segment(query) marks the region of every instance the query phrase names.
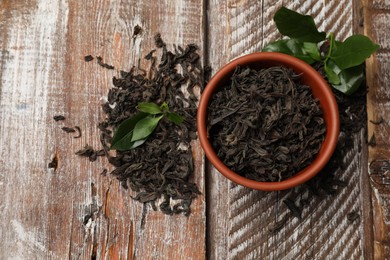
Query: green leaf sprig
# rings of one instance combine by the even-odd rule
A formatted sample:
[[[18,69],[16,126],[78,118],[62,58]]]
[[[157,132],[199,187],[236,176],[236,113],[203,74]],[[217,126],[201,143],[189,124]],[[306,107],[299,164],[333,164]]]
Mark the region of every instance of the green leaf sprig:
[[[123,121],[118,127],[112,139],[110,149],[121,150],[128,150],[133,149],[143,144],[156,128],[163,117],[165,117],[172,122],[178,125],[184,121],[183,117],[175,113],[169,111],[168,103],[163,102],[160,106],[152,102],[143,102],[138,104],[137,108],[140,112],[130,118]]]
[[[310,64],[317,62],[323,63],[325,72],[329,82],[333,87],[347,95],[353,94],[359,87],[364,79],[364,61],[380,47],[367,37],[363,35],[352,35],[342,42],[336,40],[332,32],[326,37],[326,32],[319,32],[312,17],[308,15],[303,15],[282,6],[274,15],[274,20],[279,31],[283,35],[290,38],[275,41],[264,47],[262,51],[267,52],[280,52],[294,56]],[[328,47],[324,54],[321,50],[323,45]]]

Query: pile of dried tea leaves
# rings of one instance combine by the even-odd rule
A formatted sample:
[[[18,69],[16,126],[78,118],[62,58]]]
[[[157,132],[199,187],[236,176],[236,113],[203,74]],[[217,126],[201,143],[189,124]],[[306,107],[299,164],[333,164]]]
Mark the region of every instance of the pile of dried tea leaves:
[[[156,211],[157,205],[164,214],[182,213],[189,216],[191,202],[200,193],[193,180],[194,167],[191,146],[191,141],[196,138],[196,118],[198,96],[204,86],[204,70],[201,65],[201,61],[195,45],[191,44],[183,48],[179,46],[172,52],[167,49],[166,45],[159,34],[155,36],[155,44],[162,52],[160,59],[155,56],[156,50],[153,50],[144,58],[150,62],[150,67],[148,71],[138,68],[134,68],[127,72],[121,70],[120,77],[113,77],[113,83],[114,87],[110,89],[107,97],[108,101],[102,106],[107,118],[98,124],[101,132],[100,139],[109,162],[116,167],[111,173],[117,177],[124,188],[130,188],[137,192],[135,199],[143,203],[150,203]],[[119,124],[137,113],[136,105],[142,102],[154,102],[158,104],[166,102],[171,110],[180,115],[186,120],[178,126],[165,118],[161,120],[156,129],[143,145],[127,151],[117,151],[114,157],[109,150],[113,130],[117,128]],[[164,198],[159,205],[155,204],[159,198]],[[182,94],[184,88],[189,95]]]
[[[318,153],[325,136],[326,128],[318,100],[313,97],[310,88],[300,83],[299,76],[290,69],[283,67],[274,67],[258,70],[247,68],[242,68],[238,66],[232,76],[228,85],[222,87],[212,98],[209,109],[210,138],[213,146],[221,160],[230,168],[241,175],[257,181],[280,181],[290,177],[310,164]]]

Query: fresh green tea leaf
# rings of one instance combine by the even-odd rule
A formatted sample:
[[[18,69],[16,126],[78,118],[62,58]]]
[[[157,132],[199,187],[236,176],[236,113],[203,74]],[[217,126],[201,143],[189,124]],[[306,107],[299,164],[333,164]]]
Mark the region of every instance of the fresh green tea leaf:
[[[169,120],[177,125],[181,124],[184,120],[185,119],[181,116],[175,113],[171,112],[170,111],[167,115],[167,117]]]
[[[331,42],[331,47],[332,45],[331,52],[330,54],[329,52],[329,56],[331,59],[332,54],[336,52],[338,47],[339,46],[343,43],[340,41],[335,40],[334,37],[332,37]]]
[[[129,149],[129,148],[132,144],[132,142],[131,142],[133,130],[131,130],[124,136],[120,139],[112,143],[110,147],[111,150],[125,150]]]
[[[135,141],[132,142],[131,140],[133,131],[130,132],[130,133],[123,138],[117,142],[112,146],[111,145],[111,149],[119,150],[120,151],[124,151],[132,149],[137,147],[143,144],[147,139],[147,138]]]
[[[150,114],[161,114],[162,112],[161,107],[156,104],[152,102],[143,102],[138,104],[137,108],[142,112]]]
[[[154,130],[157,126],[163,115],[157,117],[149,116],[138,121],[134,128],[132,137],[131,141],[135,141],[143,139],[149,136]]]
[[[331,84],[333,87],[342,92],[345,94],[350,95],[357,91],[358,89],[361,85],[364,79],[364,64],[363,64],[343,70],[339,73],[340,80],[340,84],[336,85]]]
[[[330,68],[326,66],[325,69],[326,74],[329,82],[330,83],[333,85],[336,85],[340,84],[340,79],[338,75]]]
[[[320,54],[319,49],[316,43],[307,42],[303,42],[303,45],[302,50],[306,53],[313,59],[316,61],[321,61],[321,58]]]
[[[302,42],[312,42],[316,43],[325,40],[326,36],[325,32],[319,32],[312,17],[308,15],[303,15],[291,10],[284,7],[282,7],[274,14],[274,20],[278,29],[280,33],[284,35]]]
[[[329,83],[333,84],[331,85],[336,85],[340,84],[340,78],[338,75],[341,71],[339,67],[333,62],[331,60],[327,60],[324,67]]]
[[[338,66],[342,70],[360,65],[372,54],[380,47],[374,43],[367,37],[363,35],[354,35],[349,37],[343,42],[338,45],[336,50],[332,53],[330,57]]]
[[[165,113],[169,111],[169,108],[167,103],[165,102],[163,102],[160,107],[161,111],[163,111],[163,113]]]
[[[123,150],[126,150],[133,149],[143,144],[147,139],[148,138],[143,138],[145,139],[138,140],[130,143],[132,144],[126,149]]]
[[[282,39],[284,40],[279,40],[271,43],[263,48],[262,52],[278,52],[283,53],[294,56],[310,64],[311,64],[316,61],[307,53],[306,52],[303,47],[303,43],[296,40],[290,39]]]
[[[146,113],[141,112],[130,118],[123,121],[118,127],[112,139],[110,149],[118,149],[115,147],[117,147],[116,143],[120,142],[121,143],[131,142],[132,132],[135,126],[138,122],[139,121],[147,117],[149,115]]]

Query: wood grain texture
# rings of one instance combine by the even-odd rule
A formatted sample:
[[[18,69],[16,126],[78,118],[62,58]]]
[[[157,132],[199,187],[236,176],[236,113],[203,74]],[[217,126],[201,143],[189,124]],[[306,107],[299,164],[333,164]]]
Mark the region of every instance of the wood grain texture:
[[[364,200],[369,189],[365,185],[367,176],[363,174],[365,158],[364,149],[360,148],[364,141],[363,135],[357,133],[353,148],[343,160],[348,167],[338,175],[350,184],[336,196],[323,199],[314,198],[303,212],[303,221],[291,218],[282,200],[293,193],[301,194],[299,200],[309,196],[302,186],[290,191],[268,193],[251,190],[234,184],[228,181],[211,166],[208,184],[210,192],[208,203],[209,255],[211,259],[362,259],[371,257],[370,249],[371,241],[366,241],[364,224],[371,225],[370,215],[363,212],[370,206]],[[280,37],[272,20],[275,11],[282,5],[300,12],[313,15],[320,29],[334,32],[339,39],[346,39],[356,27],[351,17],[358,17],[352,10],[358,10],[353,1],[251,1],[227,1],[221,5],[220,1],[210,1],[208,13],[220,13],[220,16],[208,16],[209,32],[208,44],[209,60],[214,72],[228,61],[245,54],[261,50],[262,46]],[[270,234],[269,227],[287,216],[289,223],[276,234]],[[361,216],[358,221],[351,223],[347,221],[346,215],[354,210]]]
[[[172,1],[110,0],[78,1],[74,0],[0,0],[0,166],[0,210],[2,217],[0,225],[0,259],[204,259],[206,255],[206,195],[207,199],[207,259],[390,259],[390,207],[389,96],[389,36],[390,4],[388,0],[344,0],[340,1],[235,0],[176,0]],[[193,202],[191,217],[177,216],[169,217],[133,201],[130,197],[133,193],[122,188],[114,178],[100,174],[104,168],[112,169],[103,157],[92,163],[73,154],[86,144],[99,147],[97,124],[104,116],[100,108],[101,99],[108,93],[113,76],[118,74],[117,70],[110,71],[102,68],[94,62],[87,63],[82,59],[88,54],[102,56],[104,61],[120,69],[128,70],[134,65],[147,66],[142,57],[154,47],[153,36],[159,31],[170,48],[174,44],[196,43],[214,72],[228,61],[244,54],[258,51],[266,44],[280,37],[272,20],[273,13],[282,5],[314,16],[321,30],[333,31],[340,40],[355,32],[363,32],[381,45],[381,50],[367,61],[368,103],[368,120],[384,119],[381,125],[368,124],[368,136],[376,135],[376,147],[365,146],[366,134],[364,130],[355,136],[353,147],[343,161],[348,167],[339,175],[350,184],[336,196],[312,200],[302,213],[303,221],[292,218],[282,201],[291,194],[299,193],[298,202],[308,196],[303,187],[290,191],[270,193],[250,190],[233,184],[208,165],[206,176],[204,170],[204,158],[198,143],[193,143],[193,153],[195,157],[195,181],[203,194]],[[81,126],[82,136],[79,140],[62,131],[61,126]],[[269,226],[286,217],[289,223],[274,235],[268,232]],[[360,217],[351,224],[345,215],[356,211]],[[59,158],[56,171],[47,167],[52,158]],[[52,116],[62,114],[68,118],[63,122],[54,122]],[[142,27],[141,35],[134,36],[133,31],[136,24]]]
[[[390,61],[390,23],[390,1],[380,0],[375,1],[363,1],[364,9],[364,23],[365,33],[375,42],[381,46],[378,52],[367,61],[367,83],[369,90],[367,99],[368,111],[368,119],[374,121],[383,118],[383,123],[376,125],[368,122],[368,137],[375,135],[376,145],[369,147],[368,156],[369,167],[368,169],[370,177],[372,189],[372,201],[374,225],[374,259],[390,259],[390,149],[389,151],[390,143],[389,139],[390,129],[390,85],[389,81]]]
[[[112,78],[118,71],[109,71],[100,67],[94,62],[87,63],[82,59],[88,54],[102,56],[104,61],[120,69],[129,69],[154,47],[153,40],[154,33],[161,32],[168,45],[193,43],[203,47],[202,1],[126,1],[122,0],[70,1],[27,0],[23,1],[0,1],[0,166],[0,184],[3,195],[0,199],[0,208],[2,212],[0,254],[1,259],[175,259],[200,259],[205,257],[205,203],[203,194],[192,203],[192,214],[189,218],[182,216],[168,217],[130,199],[131,192],[123,189],[113,177],[100,175],[101,171],[109,166],[107,160],[100,158],[94,164],[73,154],[86,144],[99,148],[97,124],[104,116],[100,108],[101,98],[107,94]],[[193,149],[195,160],[195,182],[204,195],[204,159],[199,144],[195,142]],[[76,139],[60,130],[64,126],[79,125],[82,130],[82,138]],[[48,169],[48,164],[54,157],[58,157],[58,169]],[[63,114],[67,119],[63,122],[54,122],[52,116]],[[133,38],[133,28],[137,25],[142,26],[142,33]]]

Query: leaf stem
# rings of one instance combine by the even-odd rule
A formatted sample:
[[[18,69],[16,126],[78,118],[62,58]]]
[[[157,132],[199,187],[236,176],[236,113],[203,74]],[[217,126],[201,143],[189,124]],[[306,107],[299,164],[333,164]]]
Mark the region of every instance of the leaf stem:
[[[332,51],[334,43],[334,36],[333,32],[330,32],[329,36],[328,38],[330,42],[330,46],[326,57],[324,61],[326,67],[326,63],[329,58],[330,58]]]

